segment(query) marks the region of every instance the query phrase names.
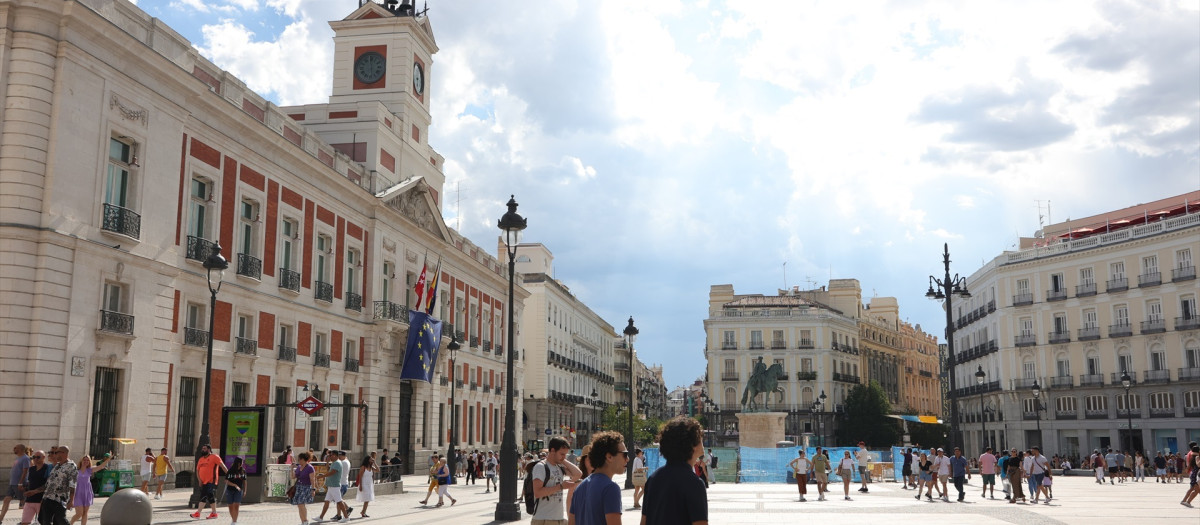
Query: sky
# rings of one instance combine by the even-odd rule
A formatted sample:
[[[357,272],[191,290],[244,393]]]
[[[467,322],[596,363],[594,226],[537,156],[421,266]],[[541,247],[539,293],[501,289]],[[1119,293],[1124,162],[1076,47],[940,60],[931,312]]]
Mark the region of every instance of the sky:
[[[942,244],[949,243],[952,273],[969,274],[1046,223],[1083,217],[1200,189],[1200,0],[1120,1],[893,2],[698,0],[544,0],[521,2],[423,0],[439,49],[427,71],[432,118],[428,142],[446,158],[445,220],[480,246],[495,246],[498,220],[511,193],[529,223],[523,239],[545,244],[555,255],[555,276],[620,333],[630,315],[641,332],[635,348],[643,362],[663,365],[669,389],[702,377],[709,286],[732,283],[737,293],[775,294],[779,288],[824,286],[830,278],[858,278],[865,296],[897,296],[903,318],[942,338],[945,326],[940,304],[924,298],[930,274],[942,275]],[[359,0],[141,0],[140,7],[181,33],[205,56],[278,105],[324,103],[331,91],[332,32],[328,24],[355,11]]]

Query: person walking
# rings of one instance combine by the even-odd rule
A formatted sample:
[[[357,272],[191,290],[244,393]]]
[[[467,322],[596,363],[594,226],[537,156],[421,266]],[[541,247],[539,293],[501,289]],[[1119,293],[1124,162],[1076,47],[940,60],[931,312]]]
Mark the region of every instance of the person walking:
[[[1101,454],[1099,449],[1094,449],[1094,452],[1091,458],[1092,460],[1092,464],[1096,477],[1096,483],[1102,484],[1104,480],[1106,468],[1104,456]],[[1165,461],[1164,466],[1165,468]]]
[[[965,483],[970,477],[968,459],[962,455],[962,451],[960,447],[954,447],[954,455],[949,461],[954,484],[958,494],[957,502],[963,502],[965,497],[965,491],[964,489]]]
[[[7,513],[12,499],[18,499],[18,507],[24,506],[25,498],[24,493],[26,489],[28,471],[32,463],[27,448],[24,444],[16,444],[13,450],[15,457],[10,473],[10,479],[7,489],[4,494],[2,506],[0,510],[0,523]]]
[[[613,522],[620,523],[623,510],[620,487],[612,479],[616,474],[624,472],[629,460],[629,452],[620,433],[613,431],[596,432],[592,438],[589,459],[595,470],[582,482],[577,485],[568,514],[568,525],[605,525]]]
[[[434,506],[439,507],[444,506],[444,498],[449,498],[452,506],[458,501],[448,493],[448,489],[450,482],[451,473],[450,469],[447,465],[445,459],[440,459],[438,465],[436,475],[438,487],[438,492],[439,498],[438,503]]]
[[[202,454],[196,463],[197,476],[201,484],[201,488],[198,509],[190,516],[195,519],[199,519],[206,503],[210,506],[211,511],[206,519],[216,519],[218,515],[216,509],[216,488],[219,475],[227,471],[225,465],[216,455],[212,453],[211,446],[205,445],[202,449]]]
[[[932,502],[932,492],[935,487],[933,462],[925,452],[921,452],[917,461],[918,479],[917,492],[915,499],[920,500],[923,487],[926,491],[926,497]]]
[[[870,478],[870,474],[869,470],[871,458],[870,452],[867,450],[865,442],[860,441],[858,444],[858,449],[855,453],[855,457],[857,464],[857,468],[860,476],[861,486],[858,491],[864,493],[869,493],[868,485]]]
[[[708,507],[706,490],[701,482],[691,475],[690,462],[704,461],[703,434],[700,424],[693,419],[678,415],[664,424],[658,438],[660,452],[666,461],[666,465],[658,469],[647,479],[645,491],[645,504],[642,510],[640,525],[659,524],[708,525]]]
[[[155,457],[151,448],[146,447],[140,466],[141,488],[142,493],[150,494],[149,487],[154,477],[154,467]]]
[[[837,471],[843,482],[844,488],[845,500],[850,501],[849,488],[852,481],[852,476],[856,465],[849,450],[845,450],[843,458],[839,461]]]
[[[634,488],[633,499],[634,504],[632,509],[641,509],[641,501],[647,476],[646,471],[645,460],[643,451],[639,448],[635,448],[633,463],[633,484]],[[707,477],[705,477],[705,485],[707,489]],[[708,464],[701,459],[701,463],[705,465]]]
[[[53,455],[55,464],[50,473],[46,485],[38,519],[40,525],[67,525],[66,512],[73,504],[73,498],[76,487],[78,470],[77,466],[69,457],[69,447],[65,445],[59,445]]]
[[[237,525],[240,506],[243,500],[246,489],[247,474],[244,465],[244,459],[241,457],[235,457],[232,464],[225,473],[225,489],[224,498],[231,520],[231,525]]]
[[[949,502],[948,495],[948,486],[951,470],[951,466],[949,457],[945,455],[943,448],[937,448],[937,455],[934,460],[934,466],[936,469],[936,476],[934,479],[935,483],[940,482],[940,496],[943,501]]]
[[[1007,462],[1010,460],[1009,453],[1006,449],[1002,453],[998,459],[996,469],[1000,475],[1002,488],[1006,501],[1011,499],[1011,489],[1010,482],[1008,478],[1007,467]]]
[[[564,506],[582,473],[579,468],[566,458],[571,449],[568,442],[564,437],[555,436],[549,440],[546,459],[533,463],[531,469],[533,496],[537,499],[536,510],[533,514],[531,525],[565,525],[567,521],[566,510]]]
[[[427,505],[429,498],[438,487],[437,477],[437,473],[439,462],[439,456],[435,454],[431,456],[428,475],[429,483],[426,497],[419,502],[423,505]]]
[[[982,482],[983,492],[980,497],[986,497],[990,487],[991,495],[990,499],[994,499],[994,493],[995,479],[997,463],[997,458],[992,452],[992,447],[987,447],[984,452],[979,458],[978,461]]]
[[[342,497],[343,517],[348,520],[353,509],[344,498],[349,489],[349,478],[352,468],[347,456],[347,450],[338,450],[336,454],[341,467],[339,471],[339,478],[340,490]]]
[[[1046,503],[1049,504],[1050,500],[1047,490],[1043,487],[1042,482],[1046,474],[1050,469],[1048,460],[1042,455],[1039,447],[1035,446],[1030,449],[1030,454],[1023,460],[1022,467],[1025,471],[1029,481],[1029,491],[1033,497],[1032,502],[1035,504],[1039,503],[1039,495],[1046,492]]]
[[[1136,451],[1135,464],[1134,481],[1139,482],[1144,482],[1146,463],[1146,459],[1142,451]]]
[[[365,456],[359,470],[359,476],[356,482],[358,489],[355,500],[363,504],[359,515],[362,518],[370,517],[366,514],[370,502],[374,501],[374,481],[379,472],[379,468],[376,462],[375,456],[376,452],[371,452],[369,456]]]
[[[905,449],[902,455],[902,471],[903,489],[907,490],[911,488],[913,473],[912,467],[913,460],[911,447]]]
[[[70,520],[71,525],[80,520],[81,525],[87,525],[89,509],[94,504],[94,494],[91,482],[92,475],[105,469],[111,458],[111,453],[106,453],[103,460],[94,466],[90,456],[83,456],[78,465],[76,484],[76,490],[73,497],[73,504],[75,513]]]
[[[475,484],[477,479],[476,466],[479,457],[477,453],[472,453],[467,456],[467,462],[466,475],[463,484]]]
[[[341,488],[341,474],[342,466],[341,462],[336,459],[336,454],[326,454],[325,457],[333,457],[333,460],[328,462],[328,468],[324,476],[325,495],[322,510],[317,520],[323,521],[331,503],[335,506],[335,515],[331,521],[340,521],[343,516],[343,508],[344,506]]]
[[[707,456],[709,457],[707,464],[708,481],[713,484],[715,484],[715,473],[718,467],[718,458],[709,447]]]
[[[827,456],[823,454],[821,448],[818,446],[811,461],[811,469],[816,482],[818,494],[818,501],[825,501],[824,493],[827,492],[828,478],[828,474],[831,469],[830,463]]]
[[[805,499],[808,479],[807,473],[812,465],[810,461],[805,456],[805,452],[802,447],[798,452],[798,457],[793,459],[789,464],[793,471],[793,475],[798,487],[799,497],[799,501],[802,502],[808,501]]]
[[[46,463],[46,452],[36,449],[31,456],[31,465],[27,473],[25,490],[23,494],[25,504],[22,510],[22,516],[20,520],[20,525],[32,525],[37,516],[41,506],[43,494],[49,473],[49,468]]]
[[[485,483],[485,494],[493,490],[498,491],[497,473],[498,463],[497,455],[493,452],[488,452],[487,458],[483,460],[482,468],[484,469]],[[478,464],[476,468],[481,468]]]
[[[1023,492],[1022,484],[1025,477],[1023,468],[1024,460],[1024,454],[1016,449],[1012,449],[1012,455],[1006,463],[1008,467],[1008,477],[1010,481],[1013,493],[1012,498],[1009,502],[1015,504],[1019,498],[1024,503],[1026,498]]]
[[[297,462],[291,470],[291,477],[295,480],[293,494],[290,502],[297,507],[301,525],[308,525],[307,505],[313,502],[314,489],[313,485],[315,469],[310,463],[311,455],[307,452],[301,452],[296,458]]]
[[[1191,442],[1190,451],[1186,457],[1187,463],[1185,467],[1188,471],[1189,481],[1189,487],[1180,503],[1182,505],[1188,507],[1192,507],[1192,502],[1200,493],[1200,446],[1193,442]]]
[[[154,468],[154,479],[156,483],[156,491],[153,499],[161,499],[163,495],[163,489],[167,479],[168,472],[175,472],[169,456],[167,454],[167,448],[163,447],[160,451],[159,455],[155,457]]]

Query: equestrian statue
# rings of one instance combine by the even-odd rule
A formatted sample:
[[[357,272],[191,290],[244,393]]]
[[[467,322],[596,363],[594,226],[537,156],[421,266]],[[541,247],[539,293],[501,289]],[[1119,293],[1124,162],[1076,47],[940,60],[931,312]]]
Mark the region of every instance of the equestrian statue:
[[[756,400],[758,394],[762,393],[764,401],[763,411],[769,411],[769,395],[775,392],[779,394],[779,403],[783,403],[784,391],[778,384],[779,377],[784,374],[783,367],[777,363],[767,367],[760,356],[754,366],[753,371],[745,387],[741,402],[743,411],[751,412],[759,410]]]

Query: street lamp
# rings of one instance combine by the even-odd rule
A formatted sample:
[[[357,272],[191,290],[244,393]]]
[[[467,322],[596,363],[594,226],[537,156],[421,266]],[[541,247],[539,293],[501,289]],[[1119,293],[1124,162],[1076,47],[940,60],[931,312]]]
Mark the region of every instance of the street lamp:
[[[517,213],[518,204],[515,200],[515,196],[510,196],[507,206],[508,210],[498,222],[498,226],[505,234],[504,240],[509,259],[508,324],[508,341],[506,399],[506,416],[501,448],[500,467],[501,471],[500,488],[500,495],[494,515],[496,521],[519,521],[522,516],[517,493],[517,448],[515,440],[514,356],[516,356],[514,312],[514,290],[516,250],[519,243],[520,233],[527,225],[527,220]]]
[[[822,390],[820,395],[816,401],[814,402],[815,408],[818,414],[817,418],[818,420],[818,435],[819,437],[818,442],[819,446],[824,446],[823,423],[823,415],[822,413],[827,397],[824,391]]]
[[[599,418],[597,414],[597,411],[600,404],[598,392],[594,388],[590,395],[592,407],[593,420],[590,431],[593,435],[598,429],[598,424]],[[590,441],[590,434],[584,442],[585,444]]]
[[[634,320],[630,316],[627,327],[623,331],[626,338],[629,356],[629,378],[628,389],[630,397],[630,405],[627,409],[628,419],[626,442],[627,447],[634,448],[633,411],[634,413],[635,403],[633,387],[634,370],[634,350],[633,346],[639,331],[634,325]],[[625,482],[625,489],[633,489],[632,475],[633,471],[633,461],[627,461],[627,474]]]
[[[1035,405],[1035,417],[1037,424],[1037,441],[1036,446],[1041,447],[1041,443],[1042,435],[1040,427],[1040,413],[1043,409],[1042,405],[1040,401],[1041,389],[1037,380],[1035,378],[1032,388],[1032,393],[1034,397]]]
[[[1133,450],[1132,408],[1130,395],[1129,391],[1132,381],[1127,371],[1122,370],[1121,383],[1125,390],[1125,407],[1127,415],[1128,427],[1128,447],[1125,449],[1130,452]]]
[[[221,247],[218,241],[213,247],[208,257],[204,260],[203,265],[207,272],[207,282],[211,296],[210,301],[209,324],[207,348],[207,358],[205,364],[205,376],[202,403],[202,418],[201,431],[195,455],[198,462],[205,447],[210,445],[210,399],[213,352],[213,338],[215,311],[217,296],[223,282],[224,271],[229,267],[228,261],[221,254]],[[199,499],[200,483],[193,481],[193,492],[189,500],[189,505],[199,505]]]
[[[983,398],[983,394],[984,390],[983,386],[985,382],[986,374],[982,369],[982,365],[979,365],[977,372],[974,374],[978,385],[980,388],[980,417],[982,432],[982,448],[985,449],[989,446],[989,441],[986,429],[986,416],[983,410],[984,405]]]
[[[452,477],[456,474],[457,452],[457,441],[458,433],[456,411],[457,407],[456,402],[456,387],[454,379],[456,375],[456,353],[462,347],[453,333],[452,338],[447,347],[449,351],[448,364],[448,384],[451,391],[451,418],[450,425],[451,436],[449,442],[448,456],[447,463]]]
[[[960,277],[957,273],[951,278],[950,271],[950,259],[948,249],[948,242],[944,246],[943,262],[944,266],[944,276],[941,280],[934,276],[929,276],[929,288],[925,297],[936,300],[944,300],[944,307],[946,318],[946,338],[948,354],[946,360],[947,374],[949,379],[951,432],[950,445],[952,449],[955,444],[958,433],[958,414],[956,384],[954,369],[956,363],[953,334],[955,329],[952,318],[952,296],[958,295],[964,298],[969,298],[970,294],[966,288],[966,277]]]

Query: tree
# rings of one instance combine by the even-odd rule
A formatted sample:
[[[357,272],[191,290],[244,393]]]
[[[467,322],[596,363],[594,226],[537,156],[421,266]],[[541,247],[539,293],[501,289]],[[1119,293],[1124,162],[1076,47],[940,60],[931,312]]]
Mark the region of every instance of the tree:
[[[656,441],[658,432],[664,422],[656,418],[644,418],[639,414],[634,413],[634,440],[637,446],[648,445]],[[619,432],[624,435],[628,429],[628,414],[623,406],[609,405],[602,413],[600,425],[600,430],[610,430]]]
[[[837,434],[840,444],[851,444],[863,441],[873,448],[877,448],[899,444],[901,437],[899,420],[887,416],[891,413],[891,406],[883,389],[877,382],[872,380],[867,386],[860,385],[851,390],[844,404],[846,409],[842,415]]]

